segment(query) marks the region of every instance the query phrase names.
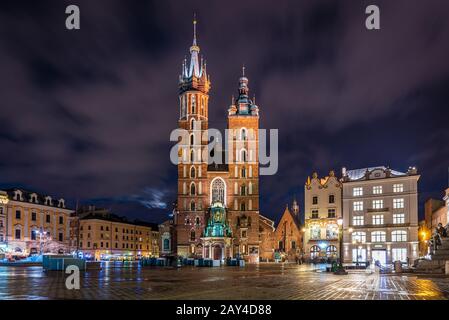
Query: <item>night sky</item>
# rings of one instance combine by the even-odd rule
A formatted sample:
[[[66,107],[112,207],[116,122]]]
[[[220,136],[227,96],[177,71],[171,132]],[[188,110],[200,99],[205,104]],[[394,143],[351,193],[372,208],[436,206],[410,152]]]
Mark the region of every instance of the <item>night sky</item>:
[[[261,177],[261,213],[277,220],[296,194],[303,212],[304,181],[315,170],[323,177],[333,168],[339,173],[342,166],[352,169],[383,165],[405,172],[409,166],[417,166],[422,175],[419,184],[421,210],[424,200],[430,197],[440,198],[448,183],[449,151],[449,3],[445,1],[316,1],[124,1],[41,1],[1,0],[0,7],[0,188],[20,187],[68,199],[74,208],[77,198],[82,205],[90,203],[110,208],[118,214],[155,222],[163,221],[171,210],[171,204],[175,199],[177,172],[169,159],[170,133],[178,124],[178,74],[192,41],[192,18],[195,11],[198,22],[198,43],[205,58],[212,83],[209,111],[210,127],[224,129],[231,95],[237,93],[237,83],[244,63],[252,97],[254,93],[260,109],[261,128],[279,128],[279,169],[277,175]],[[378,4],[381,11],[381,31],[368,31],[365,27],[365,9],[368,4]],[[65,28],[65,7],[70,4],[78,4],[81,11],[81,30],[70,31]]]

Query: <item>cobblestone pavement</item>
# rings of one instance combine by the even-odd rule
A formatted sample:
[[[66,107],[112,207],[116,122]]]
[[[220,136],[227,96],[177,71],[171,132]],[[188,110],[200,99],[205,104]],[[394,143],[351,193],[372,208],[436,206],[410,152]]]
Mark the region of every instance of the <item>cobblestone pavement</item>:
[[[100,271],[90,271],[81,274],[81,290],[68,290],[65,286],[65,274],[61,272],[43,272],[41,267],[0,267],[0,299],[131,299],[246,299],[352,299],[370,300],[387,299],[405,300],[426,299],[449,299],[449,277],[433,277],[410,275],[389,275],[367,274],[363,272],[355,272],[345,276],[339,276],[314,270],[309,266],[272,264],[249,265],[244,268],[234,267],[204,268],[184,267],[179,269],[166,267],[143,267],[133,264],[128,266],[112,267],[105,267]]]

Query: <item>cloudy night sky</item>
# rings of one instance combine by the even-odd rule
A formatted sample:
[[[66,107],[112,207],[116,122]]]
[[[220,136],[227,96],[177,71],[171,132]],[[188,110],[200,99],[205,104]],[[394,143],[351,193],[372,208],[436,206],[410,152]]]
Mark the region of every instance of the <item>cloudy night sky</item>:
[[[109,208],[118,214],[155,222],[165,220],[175,199],[177,171],[169,159],[170,133],[178,125],[178,76],[192,41],[192,18],[195,11],[198,22],[198,42],[205,59],[212,83],[209,111],[210,127],[224,129],[231,95],[237,93],[237,85],[243,63],[250,82],[250,97],[254,94],[260,109],[261,128],[279,128],[279,169],[276,175],[261,177],[261,213],[276,220],[296,194],[303,212],[304,181],[315,170],[322,176],[334,169],[339,173],[342,166],[352,169],[383,165],[405,172],[409,166],[417,166],[422,176],[419,183],[421,212],[424,200],[430,197],[440,198],[448,185],[449,149],[449,4],[445,1],[316,1],[78,1],[41,1],[3,0],[0,5],[0,188],[19,187],[68,199],[74,208],[77,198],[81,204],[95,204]],[[365,7],[376,3],[381,9],[381,31],[368,31],[365,27]],[[79,5],[81,12],[81,30],[70,31],[65,28],[65,7],[70,4]]]

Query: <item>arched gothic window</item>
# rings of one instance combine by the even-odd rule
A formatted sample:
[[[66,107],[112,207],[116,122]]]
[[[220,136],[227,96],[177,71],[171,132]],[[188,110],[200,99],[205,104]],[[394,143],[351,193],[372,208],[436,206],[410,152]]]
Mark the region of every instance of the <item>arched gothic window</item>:
[[[191,112],[193,115],[196,111],[196,102],[195,95],[192,95],[191,98]]]
[[[195,143],[194,142],[194,135],[193,132],[190,136],[190,144],[192,147]],[[193,122],[192,123],[193,125]]]
[[[191,195],[195,195],[196,193],[196,188],[195,183],[192,182],[190,186],[190,193]]]
[[[245,162],[247,162],[247,151],[244,149],[243,148],[240,152],[240,161]]]
[[[190,239],[191,241],[195,241],[195,237],[196,239],[195,234],[195,230],[192,229],[190,233]]]
[[[245,196],[246,194],[246,186],[243,184],[241,187],[241,192],[240,192],[242,196]]]
[[[245,140],[243,141],[247,140],[247,132],[245,128],[242,128],[241,131],[241,140]]]
[[[190,209],[191,211],[195,211],[196,210],[196,206],[194,201],[193,200],[190,204]]]
[[[193,163],[194,161],[194,150],[192,149],[190,153],[190,162]]]
[[[212,183],[212,187],[211,185],[212,191],[211,189],[212,199],[212,203],[217,202],[219,202],[223,204],[225,203],[225,185],[224,181],[220,178],[216,178]]]
[[[240,206],[241,211],[246,211],[246,206],[245,202],[242,202]]]
[[[195,167],[192,166],[190,170],[190,178],[195,178],[196,174],[196,172]]]

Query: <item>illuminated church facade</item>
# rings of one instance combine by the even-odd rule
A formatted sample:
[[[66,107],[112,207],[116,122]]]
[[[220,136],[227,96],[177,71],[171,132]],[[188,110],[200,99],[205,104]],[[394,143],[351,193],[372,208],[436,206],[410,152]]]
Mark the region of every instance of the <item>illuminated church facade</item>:
[[[174,225],[173,246],[177,255],[185,257],[200,257],[221,260],[231,257],[240,257],[250,262],[256,262],[265,256],[271,259],[274,250],[260,248],[272,247],[262,243],[274,233],[274,222],[259,214],[259,161],[258,150],[259,108],[249,96],[248,79],[243,71],[238,83],[238,96],[232,102],[227,111],[227,134],[228,144],[225,151],[220,144],[215,145],[213,150],[207,149],[210,137],[208,123],[209,92],[211,87],[210,78],[206,68],[206,64],[199,54],[200,50],[196,37],[196,21],[194,21],[194,34],[193,43],[190,49],[190,61],[184,60],[179,78],[179,113],[178,128],[184,130],[185,136],[178,144],[178,185],[176,206],[173,219]]]

